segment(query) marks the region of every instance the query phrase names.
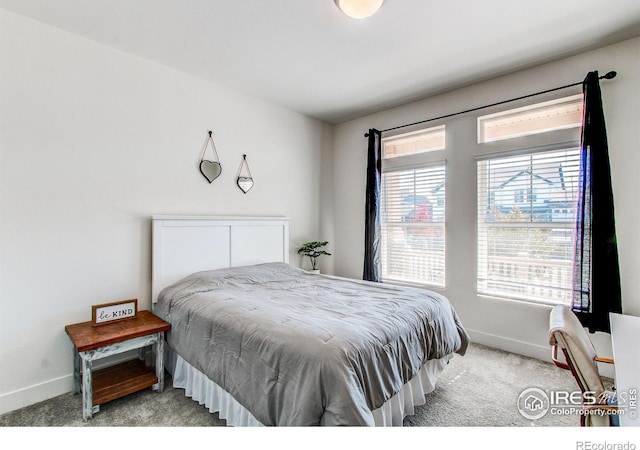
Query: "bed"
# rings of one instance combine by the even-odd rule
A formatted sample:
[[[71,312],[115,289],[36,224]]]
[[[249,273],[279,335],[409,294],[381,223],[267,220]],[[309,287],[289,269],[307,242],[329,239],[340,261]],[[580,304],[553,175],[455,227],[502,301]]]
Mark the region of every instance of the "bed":
[[[289,224],[286,218],[229,218],[157,216],[153,218],[153,259],[152,292],[154,312],[173,325],[167,336],[167,368],[172,374],[173,384],[233,426],[401,425],[404,417],[414,412],[414,407],[425,402],[425,396],[435,388],[436,380],[454,353],[464,354],[469,337],[447,298],[430,291],[309,273],[289,263]]]

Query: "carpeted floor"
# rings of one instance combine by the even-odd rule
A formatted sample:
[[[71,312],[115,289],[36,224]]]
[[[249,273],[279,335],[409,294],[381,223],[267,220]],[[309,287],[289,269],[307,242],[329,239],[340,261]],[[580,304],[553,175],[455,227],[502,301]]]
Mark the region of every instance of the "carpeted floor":
[[[517,409],[517,398],[525,388],[536,387],[546,390],[576,390],[575,381],[569,372],[542,361],[472,344],[464,357],[456,355],[445,369],[434,392],[428,395],[426,404],[418,408],[415,415],[405,418],[404,426],[471,427],[509,427],[538,426],[575,427],[579,425],[578,415],[547,415],[535,421],[524,418]],[[69,393],[0,416],[0,426],[7,427],[136,427],[140,426],[179,427],[225,426],[225,422],[194,401],[184,396],[184,390],[171,388],[171,378],[167,377],[165,390],[161,395],[148,389],[102,405],[100,411],[88,422],[82,422],[81,405],[81,396]]]

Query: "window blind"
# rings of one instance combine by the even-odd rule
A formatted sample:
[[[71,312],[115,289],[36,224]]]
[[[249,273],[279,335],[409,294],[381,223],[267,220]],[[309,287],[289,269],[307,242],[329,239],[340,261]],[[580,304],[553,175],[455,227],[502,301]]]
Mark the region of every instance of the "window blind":
[[[382,254],[382,277],[386,280],[445,286],[445,182],[446,168],[443,162],[437,164],[385,171],[382,176],[381,215]]]
[[[479,294],[518,299],[554,304],[569,304],[572,285],[572,257],[579,169],[579,148],[569,148],[551,151],[533,151],[529,154],[490,158],[477,162],[478,204],[478,218],[477,285]]]

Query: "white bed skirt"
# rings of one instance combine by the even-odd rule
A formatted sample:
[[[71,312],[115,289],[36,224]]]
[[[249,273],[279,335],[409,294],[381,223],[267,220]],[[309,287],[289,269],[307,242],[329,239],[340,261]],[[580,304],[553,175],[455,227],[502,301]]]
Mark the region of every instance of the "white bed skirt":
[[[185,390],[185,395],[205,406],[213,413],[218,412],[220,418],[225,420],[228,426],[244,427],[255,426],[263,426],[250,412],[236,401],[230,394],[188,363],[167,345],[167,354],[165,359],[167,370],[172,374],[173,388],[180,388]],[[402,426],[404,417],[415,413],[414,407],[424,404],[426,395],[435,389],[436,381],[453,355],[449,355],[440,359],[428,361],[417,375],[404,385],[403,389],[377,409],[371,412],[375,426]],[[332,418],[323,418],[327,423],[321,425],[328,425]]]

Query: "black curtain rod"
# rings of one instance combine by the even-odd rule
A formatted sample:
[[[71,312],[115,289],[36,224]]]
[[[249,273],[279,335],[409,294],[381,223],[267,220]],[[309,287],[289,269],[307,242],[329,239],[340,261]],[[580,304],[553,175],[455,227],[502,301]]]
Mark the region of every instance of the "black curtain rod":
[[[583,81],[574,83],[538,92],[519,97],[506,100],[470,109],[437,117],[412,123],[398,126],[382,130],[379,132],[381,133],[411,126],[446,118],[471,112],[519,100],[556,91],[583,84]],[[604,75],[599,77],[599,79],[612,79],[616,77],[617,73],[616,71],[610,71]],[[370,133],[365,133],[364,136],[368,137]]]

